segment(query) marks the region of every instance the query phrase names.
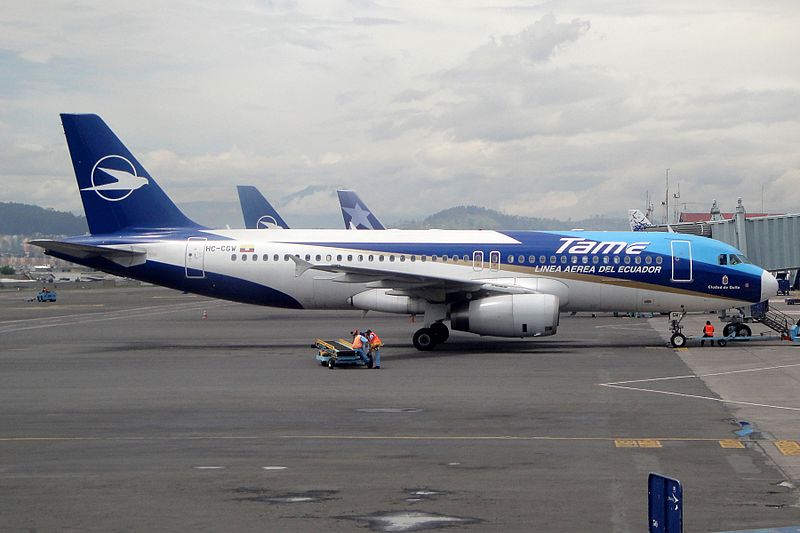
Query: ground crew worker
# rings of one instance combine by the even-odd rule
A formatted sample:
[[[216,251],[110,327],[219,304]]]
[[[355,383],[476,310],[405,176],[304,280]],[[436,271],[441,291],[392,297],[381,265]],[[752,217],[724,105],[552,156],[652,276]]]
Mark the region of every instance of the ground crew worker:
[[[707,321],[703,329],[703,337],[706,338],[711,337],[710,344],[712,346],[714,346],[714,341],[713,339],[715,330],[713,326],[710,321]],[[701,340],[701,347],[704,347],[705,340]]]
[[[373,368],[380,369],[380,349],[382,346],[382,342],[378,335],[372,330],[367,330],[366,333],[373,356],[374,366]]]
[[[371,361],[368,352],[369,342],[367,338],[360,333],[358,329],[354,329],[351,333],[354,337],[352,345],[354,351],[361,359],[367,367],[371,366]]]

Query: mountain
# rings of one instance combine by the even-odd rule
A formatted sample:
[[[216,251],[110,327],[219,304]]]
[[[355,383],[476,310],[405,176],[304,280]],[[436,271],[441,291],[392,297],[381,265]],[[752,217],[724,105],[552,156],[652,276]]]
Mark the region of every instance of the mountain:
[[[396,226],[407,229],[426,229],[430,228],[447,229],[491,229],[514,230],[569,230],[573,229],[596,230],[629,230],[627,218],[621,217],[596,216],[584,219],[564,221],[550,218],[528,217],[506,214],[479,206],[457,206],[440,211],[420,221],[412,221],[399,224]]]
[[[42,208],[38,206],[9,202],[0,202],[0,235],[79,235],[88,232],[88,227],[84,216],[77,216],[71,213]]]

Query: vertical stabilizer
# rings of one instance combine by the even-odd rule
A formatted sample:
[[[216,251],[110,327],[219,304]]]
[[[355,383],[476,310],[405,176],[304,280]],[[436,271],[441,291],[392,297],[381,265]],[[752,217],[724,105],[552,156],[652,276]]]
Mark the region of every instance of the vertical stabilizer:
[[[104,234],[127,231],[162,229],[197,228],[201,227],[185,216],[99,116],[92,114],[60,114],[90,232],[94,234]]]
[[[260,192],[256,187],[247,185],[237,185],[237,189],[246,229],[289,229],[289,227],[266,198]]]
[[[337,190],[345,227],[347,229],[362,229],[385,230],[386,228],[370,210],[354,191],[350,190]]]

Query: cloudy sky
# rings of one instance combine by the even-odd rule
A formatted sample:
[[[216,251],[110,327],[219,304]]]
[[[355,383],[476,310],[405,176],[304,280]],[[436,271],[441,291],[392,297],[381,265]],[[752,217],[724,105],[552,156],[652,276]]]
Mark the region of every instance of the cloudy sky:
[[[0,199],[81,211],[58,112],[98,112],[176,202],[236,202],[235,184],[256,184],[292,224],[302,225],[304,210],[339,217],[332,191],[337,187],[354,188],[385,221],[419,218],[453,205],[476,204],[514,214],[564,218],[598,214],[622,215],[628,207],[643,207],[649,189],[660,216],[666,167],[689,210],[705,211],[714,197],[728,210],[740,195],[751,212],[764,208],[772,212],[800,212],[800,3],[795,1],[687,0],[450,1],[290,0],[240,1],[43,1],[6,3],[0,16]]]

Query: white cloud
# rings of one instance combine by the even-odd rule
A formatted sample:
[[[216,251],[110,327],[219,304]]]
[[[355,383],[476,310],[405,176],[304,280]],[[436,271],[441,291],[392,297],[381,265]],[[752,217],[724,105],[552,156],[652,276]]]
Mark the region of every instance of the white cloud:
[[[354,188],[383,219],[420,217],[455,204],[479,204],[515,213],[565,218],[597,213],[624,214],[626,208],[642,205],[645,190],[660,191],[667,166],[687,200],[708,204],[713,197],[732,206],[741,194],[752,211],[764,187],[766,207],[773,211],[797,211],[799,198],[790,182],[800,165],[795,143],[800,134],[800,65],[795,59],[800,6],[792,2],[762,3],[734,1],[647,3],[623,0],[602,3],[568,0],[536,4],[512,1],[493,8],[478,0],[383,5],[367,1],[209,2],[66,2],[52,0],[4,5],[0,22],[0,201],[24,201],[79,211],[80,205],[57,113],[99,112],[177,202],[217,199],[236,202],[235,183],[253,183],[276,199],[313,185],[320,191],[284,207],[302,215],[302,201],[317,210],[338,211],[330,191],[339,186]]]

